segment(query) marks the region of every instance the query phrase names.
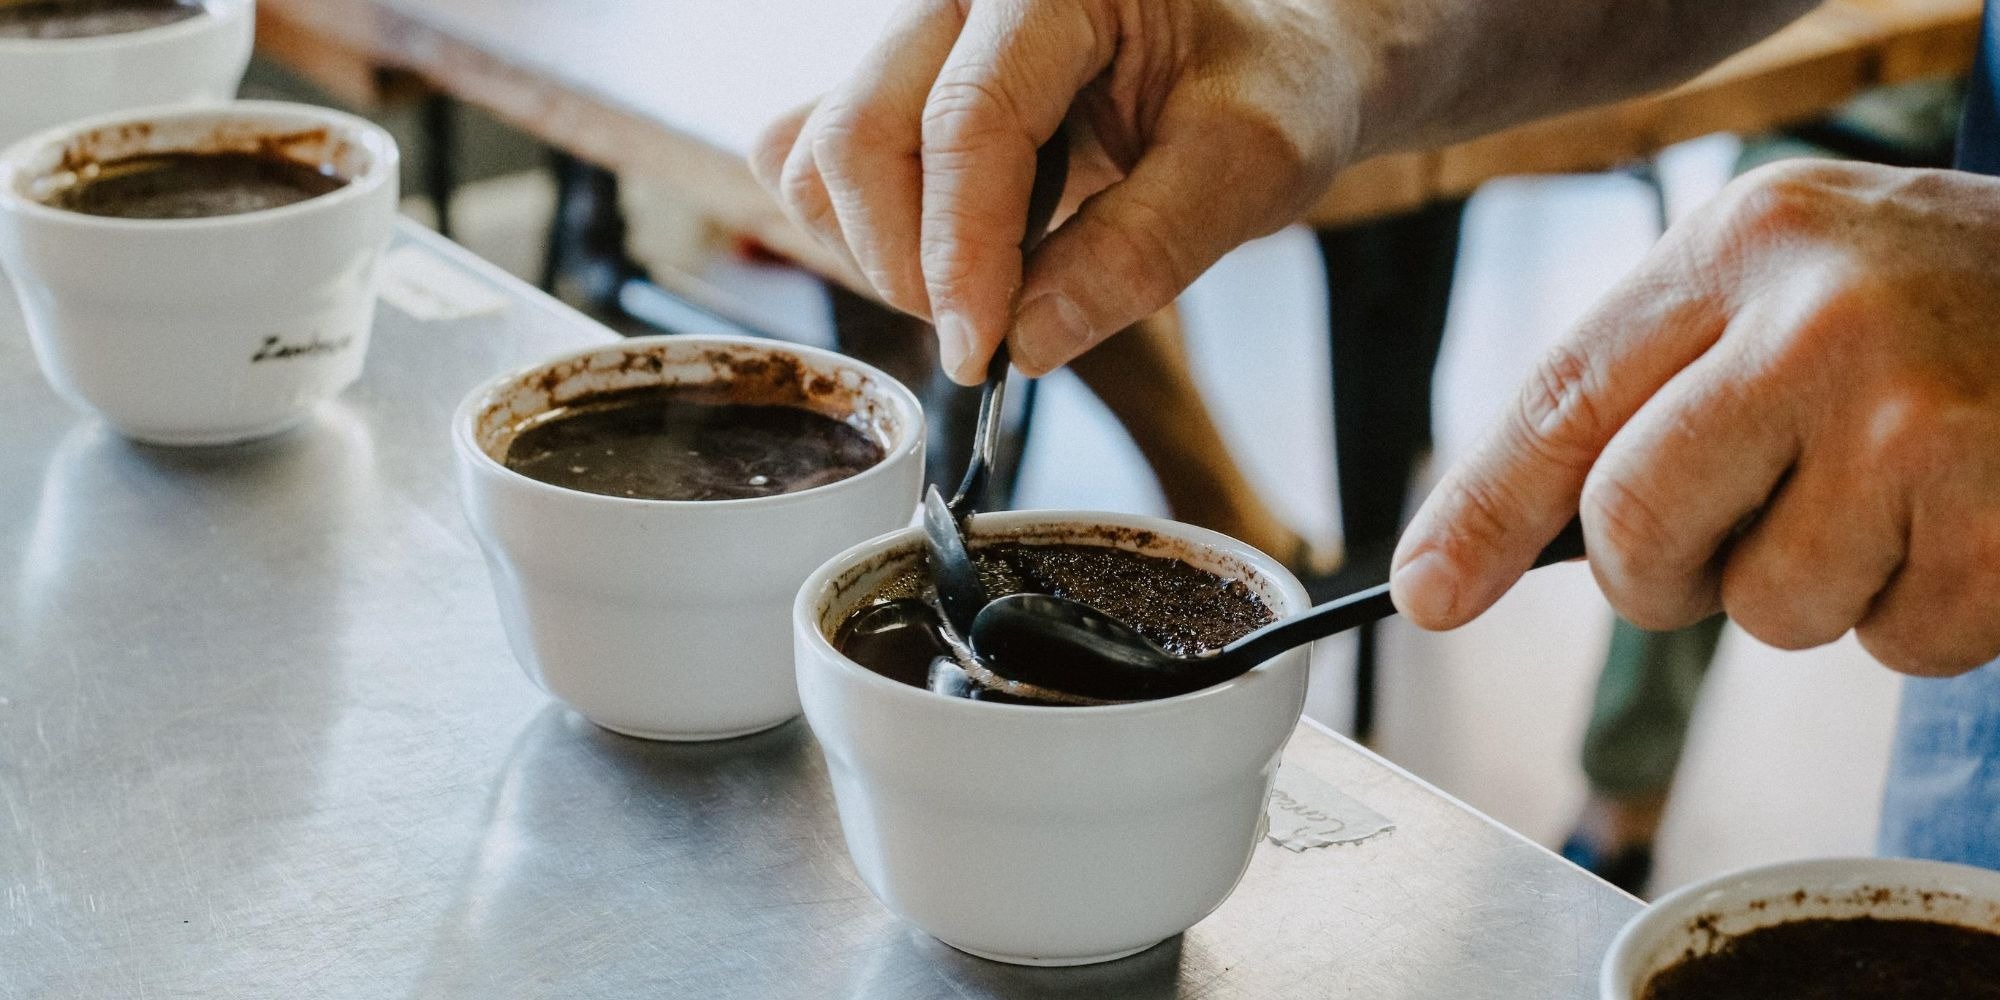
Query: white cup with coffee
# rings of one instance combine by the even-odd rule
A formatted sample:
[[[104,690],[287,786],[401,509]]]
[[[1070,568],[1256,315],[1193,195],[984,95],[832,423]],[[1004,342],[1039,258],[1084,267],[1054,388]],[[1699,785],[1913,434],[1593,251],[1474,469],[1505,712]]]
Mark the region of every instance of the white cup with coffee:
[[[55,389],[134,440],[171,445],[221,444],[264,436],[293,427],[359,376],[375,309],[375,267],[391,235],[396,206],[398,150],[386,131],[356,116],[308,105],[247,101],[214,106],[145,109],[95,118],[38,133],[0,153],[0,267],[13,282],[38,359]]]
[[[1187,929],[1223,903],[1241,878],[1265,829],[1265,809],[1283,748],[1299,722],[1307,686],[1309,647],[1290,650],[1229,681],[1176,697],[1116,704],[1020,704],[945,696],[923,680],[924,644],[885,643],[870,611],[921,590],[923,535],[914,527],[855,547],[831,559],[803,584],[794,611],[795,656],[804,711],[824,752],[847,847],[862,880],[887,908],[948,945],[982,957],[1021,965],[1079,965],[1130,956]],[[981,513],[970,520],[976,555],[990,544],[1108,548],[1159,559],[1215,578],[1151,595],[1102,592],[1104,608],[1119,602],[1160,619],[1152,625],[1184,636],[1205,634],[1208,594],[1227,589],[1231,605],[1245,592],[1261,604],[1264,619],[1298,613],[1311,604],[1302,586],[1281,565],[1245,544],[1213,532],[1151,517],[1074,511]],[[1133,579],[1130,569],[1108,564],[1100,574],[1072,551],[1043,561],[1054,573]],[[891,662],[882,662],[854,645],[864,633]],[[1032,570],[1033,552],[1005,556]],[[1138,578],[1161,569],[1147,562]]]
[[[453,420],[460,497],[489,567],[503,625],[518,663],[537,684],[596,724],[624,735],[663,740],[717,740],[771,728],[800,713],[791,662],[790,611],[800,582],[836,551],[911,522],[923,476],[923,416],[909,389],[872,367],[824,350],[747,338],[672,336],[636,338],[572,353],[493,380],[469,393]]]
[[[0,147],[64,122],[135,108],[187,102],[222,102],[233,98],[250,59],[254,30],[254,0],[14,0],[0,4]]]
[[[2000,966],[2000,872],[1926,860],[1853,857],[1803,860],[1734,871],[1677,890],[1657,900],[1627,923],[1615,939],[1600,969],[1601,1000],[1703,1000],[1717,996],[1971,996],[1962,984],[1973,980],[1985,996],[1997,986],[1991,976]]]

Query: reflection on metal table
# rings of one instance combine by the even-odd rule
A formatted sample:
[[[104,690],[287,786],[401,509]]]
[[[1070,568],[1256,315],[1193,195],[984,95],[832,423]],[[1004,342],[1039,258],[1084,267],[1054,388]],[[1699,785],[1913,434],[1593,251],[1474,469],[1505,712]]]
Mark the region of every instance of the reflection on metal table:
[[[0,996],[417,997],[636,996],[750,998],[1180,997],[1591,998],[1598,959],[1637,903],[1356,746],[1307,723],[1290,742],[1286,767],[1303,789],[1334,788],[1393,820],[1393,831],[1358,844],[1293,851],[1265,841],[1235,896],[1185,936],[1125,961],[1076,970],[1018,969],[961,955],[898,922],[871,898],[847,862],[818,750],[801,721],[755,737],[708,745],[653,744],[602,733],[545,699],[514,666],[451,482],[447,418],[462,393],[494,372],[611,334],[446,243],[406,225],[392,275],[421,285],[382,306],[365,377],[306,429],[249,447],[172,451],[128,445],[58,400],[40,377],[10,296],[0,300]]]

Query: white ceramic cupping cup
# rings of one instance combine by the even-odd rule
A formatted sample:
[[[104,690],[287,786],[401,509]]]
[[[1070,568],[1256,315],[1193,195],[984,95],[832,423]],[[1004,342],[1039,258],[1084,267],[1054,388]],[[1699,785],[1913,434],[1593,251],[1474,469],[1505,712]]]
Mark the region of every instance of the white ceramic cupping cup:
[[[857,541],[906,525],[913,515],[923,476],[923,416],[910,390],[874,368],[824,350],[741,338],[674,336],[639,338],[585,350],[495,380],[471,392],[453,420],[461,498],[489,565],[504,627],[520,666],[544,689],[602,727],[628,735],[665,740],[721,739],[766,729],[796,716],[801,708],[791,666],[789,616],[799,584],[828,557]],[[546,484],[504,468],[505,451],[522,422],[591,393],[660,384],[709,384],[751,378],[765,364],[805,373],[813,387],[801,400],[817,411],[858,421],[885,449],[883,461],[852,477],[794,493],[738,500],[672,501],[610,497]]]
[[[254,7],[252,0],[205,0],[201,15],[167,25],[135,31],[71,39],[0,38],[0,147],[61,123],[137,107],[186,102],[222,102],[233,97],[248,64],[253,45]]]
[[[13,282],[41,368],[62,396],[101,415],[125,436],[162,445],[220,444],[277,433],[307,419],[314,405],[346,388],[361,372],[374,310],[375,266],[391,234],[396,205],[398,152],[391,136],[365,120],[329,109],[277,102],[237,102],[213,106],[144,109],[91,119],[37,134],[0,153],[0,264]],[[42,201],[72,173],[66,165],[147,153],[185,151],[269,151],[332,171],[347,182],[334,191],[284,207],[232,215],[168,220],[107,218],[59,209]]]
[[[884,678],[838,654],[829,639],[849,612],[886,581],[918,563],[922,536],[912,528],[850,549],[816,571],[800,590],[793,620],[798,676],[805,713],[823,748],[849,852],[864,882],[889,909],[950,946],[983,957],[1016,964],[1073,965],[1123,958],[1184,931],[1220,905],[1240,880],[1264,827],[1264,810],[1283,747],[1299,721],[1307,686],[1309,651],[1294,649],[1227,683],[1175,698],[1121,705],[1084,707],[1020,706],[947,698]],[[975,538],[1108,545],[1176,559],[1245,582],[1280,616],[1301,612],[1310,602],[1299,583],[1275,561],[1224,535],[1154,518],[1092,512],[1031,511],[978,514],[972,521]]]
[[[1658,900],[1628,922],[1615,939],[1600,971],[1601,1000],[1637,1000],[1651,978],[1692,951],[1703,954],[1719,941],[1748,931],[1797,919],[1870,917],[1931,920],[2000,933],[2000,872],[1932,861],[1862,857],[1817,859],[1740,870],[1682,888]]]

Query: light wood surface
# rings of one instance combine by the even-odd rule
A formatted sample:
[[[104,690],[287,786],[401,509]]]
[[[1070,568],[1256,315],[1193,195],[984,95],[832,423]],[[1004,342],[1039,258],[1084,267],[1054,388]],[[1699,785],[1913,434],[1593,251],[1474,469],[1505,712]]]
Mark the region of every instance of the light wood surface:
[[[895,6],[893,0],[844,0],[838,3],[742,3],[737,0],[564,0],[260,0],[260,40],[266,52],[349,98],[363,97],[381,69],[404,70],[578,155],[611,168],[664,179],[722,223],[832,273],[829,255],[789,225],[751,178],[742,158],[765,121],[812,98],[843,76],[878,33]],[[1438,150],[1377,158],[1342,174],[1309,216],[1316,225],[1357,221],[1468,193],[1484,180],[1507,174],[1590,171],[1630,161],[1674,142],[1717,131],[1756,131],[1817,116],[1871,85],[1965,72],[1975,51],[1980,0],[1832,0],[1790,27],[1671,92],[1548,119]]]

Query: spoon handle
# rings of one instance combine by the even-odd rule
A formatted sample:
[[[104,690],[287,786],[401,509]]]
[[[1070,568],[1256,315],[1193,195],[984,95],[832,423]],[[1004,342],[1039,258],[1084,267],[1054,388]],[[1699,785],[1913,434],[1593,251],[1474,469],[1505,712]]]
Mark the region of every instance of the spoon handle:
[[[962,519],[971,513],[971,506],[977,503],[996,460],[1010,355],[1004,341],[996,349],[989,364],[975,423],[975,442],[972,457],[963,479],[948,505],[955,519]],[[1061,127],[1038,149],[1021,250],[1024,270],[1029,255],[1047,233],[1067,180],[1069,161],[1069,142],[1066,131]]]
[[[1378,585],[1317,606],[1303,613],[1265,626],[1224,647],[1216,657],[1239,662],[1245,669],[1299,645],[1389,617],[1396,613],[1388,581]],[[1585,553],[1581,521],[1574,517],[1538,556],[1531,568],[1538,568],[1583,557]]]

